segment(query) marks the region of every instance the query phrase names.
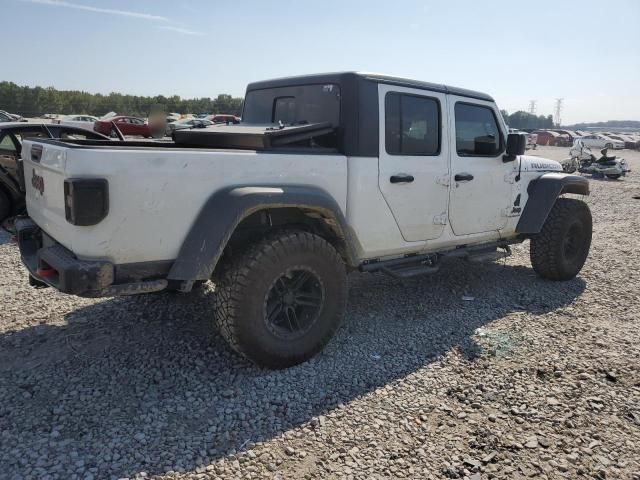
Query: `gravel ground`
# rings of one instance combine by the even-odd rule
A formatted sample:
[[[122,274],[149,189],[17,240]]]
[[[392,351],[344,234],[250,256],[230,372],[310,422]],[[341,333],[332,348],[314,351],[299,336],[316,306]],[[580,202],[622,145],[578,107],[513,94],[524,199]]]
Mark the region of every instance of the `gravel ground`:
[[[0,466],[0,479],[204,478],[208,479],[397,478],[442,479],[592,478],[640,480],[640,247],[640,201],[631,197],[640,194],[640,153],[623,151],[635,172],[622,181],[592,181],[591,207],[594,215],[594,241],[589,259],[579,278],[561,284],[536,278],[528,261],[528,244],[519,245],[507,261],[483,266],[455,262],[436,274],[403,282],[378,275],[351,274],[349,305],[345,323],[329,346],[313,360],[285,371],[267,371],[253,367],[231,353],[214,330],[208,308],[210,293],[164,294],[101,300],[81,299],[29,287],[15,247],[6,234],[0,236]],[[549,147],[535,153],[559,160],[568,150]]]

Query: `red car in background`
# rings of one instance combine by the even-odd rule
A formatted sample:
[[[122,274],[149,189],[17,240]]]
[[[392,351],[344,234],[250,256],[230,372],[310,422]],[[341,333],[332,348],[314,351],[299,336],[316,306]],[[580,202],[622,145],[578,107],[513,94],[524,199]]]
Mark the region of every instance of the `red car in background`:
[[[148,138],[152,138],[152,130],[145,120],[136,117],[124,116],[115,116],[104,120],[99,120],[94,123],[94,131],[110,136],[117,137],[117,136],[112,123],[114,123],[123,135],[136,135]]]

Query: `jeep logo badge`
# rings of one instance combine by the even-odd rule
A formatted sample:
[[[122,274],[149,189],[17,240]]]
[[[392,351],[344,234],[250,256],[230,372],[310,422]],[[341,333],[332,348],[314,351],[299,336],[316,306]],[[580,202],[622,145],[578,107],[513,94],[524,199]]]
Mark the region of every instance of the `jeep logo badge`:
[[[34,189],[40,192],[42,196],[44,192],[44,181],[43,177],[36,174],[34,169],[32,169],[32,176],[31,183]]]

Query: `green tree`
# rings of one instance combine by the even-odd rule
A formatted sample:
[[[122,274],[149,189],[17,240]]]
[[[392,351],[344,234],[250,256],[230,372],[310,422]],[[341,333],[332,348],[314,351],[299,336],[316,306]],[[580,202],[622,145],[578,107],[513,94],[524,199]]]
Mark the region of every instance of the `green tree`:
[[[502,110],[501,112],[506,122],[509,127],[519,129],[533,129],[554,128],[553,119],[551,115],[545,116],[543,115],[537,116],[524,111],[517,111],[509,115],[507,111]]]

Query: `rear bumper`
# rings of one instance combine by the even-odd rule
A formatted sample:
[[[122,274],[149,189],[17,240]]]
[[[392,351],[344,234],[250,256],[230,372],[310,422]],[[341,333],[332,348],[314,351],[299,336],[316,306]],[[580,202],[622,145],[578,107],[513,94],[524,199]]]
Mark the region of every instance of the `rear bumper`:
[[[80,260],[70,251],[44,232],[30,218],[24,217],[15,221],[16,233],[22,261],[29,272],[37,281],[55,288],[61,292],[86,297],[101,297],[155,292],[165,289],[168,283],[166,278],[156,278],[162,275],[166,276],[169,266],[166,261],[151,265],[145,263],[139,264],[118,266],[106,261],[96,260]]]

